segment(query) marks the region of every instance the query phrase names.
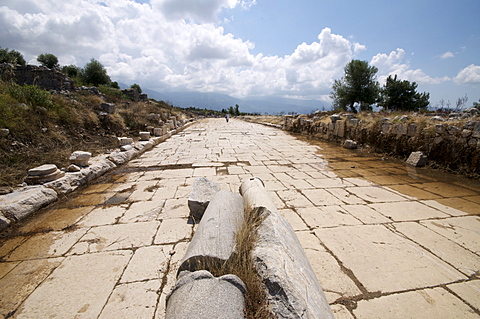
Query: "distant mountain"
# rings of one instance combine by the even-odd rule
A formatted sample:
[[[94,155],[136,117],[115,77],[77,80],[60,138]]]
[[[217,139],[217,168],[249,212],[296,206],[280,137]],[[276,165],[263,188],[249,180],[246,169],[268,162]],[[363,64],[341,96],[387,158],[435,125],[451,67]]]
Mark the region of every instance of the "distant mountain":
[[[212,109],[219,111],[223,109],[227,109],[231,106],[239,105],[241,112],[251,113],[274,114],[282,112],[287,113],[293,112],[300,113],[310,113],[317,110],[327,109],[331,108],[327,103],[315,100],[302,100],[273,97],[260,97],[240,99],[232,97],[228,95],[216,93],[182,92],[165,92],[161,93],[157,91],[146,89],[141,89],[151,98],[165,101],[175,106],[182,107],[192,107]]]

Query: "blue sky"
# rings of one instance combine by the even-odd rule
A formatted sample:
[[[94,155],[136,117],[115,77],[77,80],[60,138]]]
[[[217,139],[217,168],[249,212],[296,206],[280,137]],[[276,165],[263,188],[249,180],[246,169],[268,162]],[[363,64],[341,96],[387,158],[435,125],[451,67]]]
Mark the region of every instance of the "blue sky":
[[[445,1],[411,0],[393,1],[301,0],[295,1],[271,0],[72,0],[67,3],[54,0],[3,0],[0,4],[0,46],[18,50],[32,63],[36,63],[36,56],[47,51],[58,56],[61,64],[74,64],[82,66],[94,57],[104,64],[113,80],[129,84],[134,83],[160,91],[192,91],[225,93],[236,97],[277,96],[304,99],[317,99],[328,103],[332,82],[343,75],[343,67],[352,59],[365,60],[379,68],[378,79],[382,83],[388,75],[398,74],[399,78],[417,82],[419,91],[431,93],[430,103],[435,106],[440,99],[449,100],[453,104],[457,98],[468,94],[468,106],[480,98],[480,0]]]

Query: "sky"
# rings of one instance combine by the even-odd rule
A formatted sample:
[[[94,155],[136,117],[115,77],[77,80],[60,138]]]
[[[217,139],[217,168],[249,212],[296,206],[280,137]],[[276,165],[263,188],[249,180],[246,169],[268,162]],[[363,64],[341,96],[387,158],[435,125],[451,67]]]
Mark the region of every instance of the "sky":
[[[378,68],[378,81],[383,85],[387,76],[396,74],[400,79],[418,83],[417,91],[430,93],[431,106],[439,105],[440,100],[450,101],[453,106],[458,98],[467,95],[469,106],[480,99],[480,0],[437,1],[427,0],[294,0],[57,0],[0,0],[0,47],[19,50],[30,64],[38,64],[36,57],[43,53],[51,53],[57,56],[61,65],[73,64],[82,67],[94,57],[104,65],[113,81],[140,86],[161,92],[178,91],[217,92],[239,98],[276,97],[319,100],[329,103],[332,83],[343,76],[345,65],[353,59],[364,60]]]

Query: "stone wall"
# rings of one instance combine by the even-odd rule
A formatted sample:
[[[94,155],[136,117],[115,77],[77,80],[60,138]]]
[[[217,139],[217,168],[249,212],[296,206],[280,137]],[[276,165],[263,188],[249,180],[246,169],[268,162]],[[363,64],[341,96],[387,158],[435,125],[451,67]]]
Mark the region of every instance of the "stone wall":
[[[44,67],[40,67],[32,65],[21,66],[21,65],[14,66],[3,62],[0,66],[0,77],[4,80],[13,80],[20,85],[36,85],[45,89],[52,90],[61,91],[65,90],[70,91],[75,89],[74,81],[61,72]]]
[[[134,102],[144,102],[148,101],[148,97],[147,94],[142,94],[137,91],[137,89],[129,88],[131,89],[126,89],[122,90],[122,93],[127,96]]]
[[[349,114],[344,116],[334,115],[329,118],[310,118],[303,116],[285,116],[283,128],[288,131],[329,141],[341,143],[348,139],[355,141],[361,146],[371,148],[374,152],[383,153],[396,157],[407,158],[411,152],[421,151],[428,156],[431,166],[450,169],[475,178],[480,177],[480,118],[472,117],[468,120],[451,123],[445,120],[439,123],[437,119],[426,117],[422,119],[404,117],[393,120],[388,118],[380,119],[373,123],[365,123]]]

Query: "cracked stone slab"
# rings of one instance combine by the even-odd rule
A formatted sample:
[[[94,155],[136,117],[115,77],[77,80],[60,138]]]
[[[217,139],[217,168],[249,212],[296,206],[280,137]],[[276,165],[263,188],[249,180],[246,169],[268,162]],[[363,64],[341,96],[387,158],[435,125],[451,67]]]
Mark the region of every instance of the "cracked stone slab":
[[[480,280],[473,280],[467,282],[457,283],[449,285],[447,287],[472,306],[478,310],[480,310],[480,297],[479,299],[480,291]]]
[[[354,315],[359,319],[382,319],[386,318],[397,319],[414,318],[437,319],[463,318],[468,319],[478,318],[478,315],[469,307],[459,299],[442,288],[434,288],[389,295],[369,300],[363,300],[358,302],[357,308],[353,310]]]
[[[396,202],[405,201],[405,197],[400,196],[393,192],[381,187],[369,186],[371,187],[362,187],[346,188],[346,190],[355,195],[368,202],[376,203],[383,202]]]
[[[119,224],[95,227],[91,228],[72,248],[68,254],[81,254],[105,251],[141,247],[151,245],[160,222],[147,222],[143,223]]]
[[[129,282],[149,280],[162,278],[167,270],[168,263],[170,259],[170,253],[173,249],[173,245],[156,245],[152,246],[142,247],[136,250],[125,271],[122,276],[121,282],[124,283]]]
[[[345,210],[340,206],[325,206],[323,207],[318,207],[298,208],[297,210],[300,215],[311,228],[316,228],[331,227],[345,225],[357,225],[363,223],[351,215]]]
[[[182,240],[190,239],[192,235],[192,231],[193,225],[189,224],[188,223],[187,219],[164,219],[161,224],[155,237],[154,244],[164,244],[175,243]]]
[[[455,269],[416,244],[410,241],[380,225],[360,225],[358,226],[347,226],[325,229],[326,228],[314,230],[316,235],[332,252],[343,264],[346,268],[350,269],[356,277],[369,292],[395,292],[401,290],[413,289],[454,282],[454,281],[468,279]]]
[[[426,219],[439,218],[444,218],[449,217],[449,215],[430,207],[420,203],[416,202],[397,202],[393,203],[380,203],[367,205],[374,209],[378,212],[390,219],[397,221],[410,221]]]

